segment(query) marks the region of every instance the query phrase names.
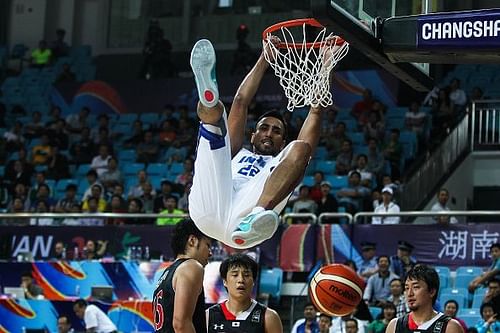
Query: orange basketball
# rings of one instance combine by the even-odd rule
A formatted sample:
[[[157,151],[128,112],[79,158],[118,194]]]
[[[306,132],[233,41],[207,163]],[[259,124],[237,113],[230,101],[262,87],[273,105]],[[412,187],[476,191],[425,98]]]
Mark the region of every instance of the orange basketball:
[[[309,285],[309,294],[312,301],[318,310],[323,313],[333,316],[342,316],[350,314],[356,307],[362,299],[365,283],[350,267],[340,264],[332,264],[321,268],[316,272]]]

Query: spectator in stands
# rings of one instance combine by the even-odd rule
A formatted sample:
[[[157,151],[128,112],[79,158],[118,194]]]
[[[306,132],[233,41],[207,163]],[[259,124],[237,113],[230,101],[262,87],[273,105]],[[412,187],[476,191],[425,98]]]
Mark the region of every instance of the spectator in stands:
[[[332,317],[326,314],[322,313],[319,314],[318,323],[318,332],[321,333],[330,333],[330,329],[332,325]]]
[[[293,213],[306,212],[311,213],[315,213],[317,208],[317,203],[309,197],[309,186],[305,185],[301,185],[299,191],[299,195],[295,202],[294,202],[292,210]]]
[[[56,59],[70,55],[69,54],[69,47],[67,43],[64,40],[66,32],[64,29],[60,28],[59,27],[56,31],[56,38],[51,44],[51,48],[53,56]]]
[[[473,87],[469,95],[470,98],[468,99],[472,102],[473,101],[480,100],[484,98],[484,93],[482,89],[480,87],[476,86],[474,87]]]
[[[94,260],[102,258],[106,252],[108,242],[106,241],[97,241],[97,245],[94,240],[87,240],[86,244],[83,250],[82,259],[87,260]]]
[[[183,166],[183,172],[176,177],[175,183],[177,184],[184,185],[188,182],[192,182],[194,163],[193,159],[189,158],[188,158],[184,161]]]
[[[366,280],[371,276],[378,272],[378,269],[376,253],[376,243],[364,241],[360,243],[361,247],[362,261],[357,271],[358,274]]]
[[[427,116],[424,112],[420,110],[420,102],[415,101],[410,104],[409,111],[405,115],[405,125],[408,131],[412,131],[416,134],[420,142],[423,142],[424,137],[423,135]]]
[[[66,258],[66,248],[63,242],[61,241],[57,241],[54,246],[53,256],[52,259],[57,260],[65,260]]]
[[[22,148],[24,149],[25,138],[24,138],[23,134],[24,128],[23,130],[23,125],[20,121],[16,121],[10,130],[5,132],[2,137],[6,140],[6,150],[10,152],[15,151]]]
[[[131,200],[130,198],[128,205],[127,212],[131,214],[139,214],[144,213],[143,208],[143,203],[140,199],[136,198],[132,198]],[[145,224],[147,220],[146,219],[133,217],[134,218],[125,218],[124,220],[125,224],[135,224],[133,225],[141,224]]]
[[[403,282],[406,277],[406,274],[416,265],[416,261],[411,255],[412,250],[413,252],[414,246],[408,242],[403,240],[398,241],[397,254],[391,257],[391,271],[400,277]]]
[[[11,202],[10,201],[8,209],[11,210],[11,209],[14,199],[20,199],[22,202],[24,207],[22,211],[24,211],[24,210],[28,211],[31,206],[31,201],[28,195],[27,187],[23,184],[21,183],[17,183],[14,185],[14,189]]]
[[[85,164],[90,163],[94,155],[95,145],[90,136],[90,129],[87,127],[83,127],[81,131],[80,137],[79,141],[74,142],[70,148],[70,153],[73,158],[72,160],[74,164]]]
[[[83,131],[84,127],[88,129],[89,124],[88,117],[90,113],[90,109],[89,108],[85,106],[78,113],[74,113],[67,116],[66,119],[66,127],[67,131],[71,133],[79,134]]]
[[[33,274],[30,270],[29,272],[24,272],[21,276],[21,283],[20,287],[24,289],[25,297],[25,298],[30,299],[36,299],[44,296],[44,292],[43,288],[38,285],[34,282]]]
[[[91,169],[87,172],[86,177],[86,179],[89,185],[89,186],[86,190],[83,195],[83,199],[81,200],[86,200],[88,197],[92,195],[92,188],[94,185],[98,185],[102,188],[102,185],[98,180],[97,172],[95,170]],[[104,192],[102,189],[101,193],[102,195]]]
[[[71,82],[76,82],[76,75],[71,69],[71,68],[70,64],[66,63],[65,62],[62,66],[62,67],[61,71],[56,80],[56,83]]]
[[[373,173],[376,177],[376,179],[380,180],[380,177],[383,171],[385,164],[384,155],[379,151],[378,146],[378,141],[372,137],[368,141],[367,162],[366,168],[369,172]]]
[[[108,169],[108,165],[109,159],[113,158],[112,157],[109,152],[109,149],[107,145],[104,144],[99,146],[99,154],[93,158],[91,163],[90,168],[96,171],[99,178],[102,174],[104,174]]]
[[[117,194],[113,194],[110,199],[108,205],[107,212],[113,213],[117,213],[121,214],[127,212],[127,203],[121,196]],[[125,224],[125,220],[127,219],[120,217],[116,217],[118,218],[108,218],[107,223],[107,224],[114,225],[120,225]]]
[[[154,211],[154,202],[156,194],[151,183],[149,181],[144,184],[143,189],[143,193],[139,198],[142,203],[143,208],[142,211],[146,213],[153,213]]]
[[[44,39],[39,42],[38,48],[36,48],[32,51],[31,56],[31,66],[37,68],[42,68],[49,65],[52,59],[52,51],[47,47],[47,43]]]
[[[321,194],[321,198],[317,204],[317,208],[316,212],[318,216],[323,213],[335,213],[338,209],[338,205],[337,201],[334,196],[331,192],[332,187],[330,182],[326,181],[322,181],[320,185]],[[329,217],[323,219],[323,223],[329,223],[333,222],[333,218],[327,218]]]
[[[118,162],[113,156],[108,159],[107,169],[99,176],[99,180],[104,186],[106,192],[113,192],[114,187],[118,184],[123,183],[123,177],[121,172],[118,168]]]
[[[115,325],[103,311],[96,306],[91,304],[88,304],[86,300],[82,299],[78,299],[75,303],[73,307],[74,312],[77,317],[84,321],[85,325],[86,332],[97,332],[110,333],[117,332],[117,329]]]
[[[143,123],[138,119],[133,122],[132,127],[132,134],[129,138],[124,140],[122,145],[126,148],[134,148],[143,140],[144,136]]]
[[[495,243],[490,246],[490,254],[492,259],[492,263],[489,268],[489,269],[484,272],[479,276],[473,279],[469,284],[468,288],[471,293],[475,291],[479,287],[484,284],[491,279],[494,278],[498,279],[500,274],[500,243]]]
[[[162,180],[161,185],[161,193],[155,198],[154,205],[154,212],[157,213],[161,212],[164,208],[164,204],[165,204],[167,198],[173,195],[173,184],[169,181],[165,179],[166,180]]]
[[[177,134],[173,119],[169,118],[169,119],[164,120],[161,125],[161,129],[159,135],[159,144],[163,147],[168,147],[175,141]]]
[[[57,321],[57,325],[58,333],[71,333],[75,331],[73,330],[75,329],[71,328],[71,323],[67,315],[60,315]]]
[[[77,198],[76,196],[77,190],[77,186],[71,183],[66,186],[65,193],[65,197],[63,198],[58,201],[55,208],[55,212],[62,213],[70,213],[73,211],[73,207],[76,206],[80,206],[80,202]]]
[[[31,122],[27,124],[24,125],[24,137],[27,139],[31,139],[40,137],[40,136],[45,129],[45,125],[42,121],[42,115],[40,112],[36,111],[31,115]]]
[[[7,209],[8,213],[23,213],[27,211],[25,208],[25,203],[23,199],[18,197],[15,197],[15,198],[11,200]],[[29,225],[30,221],[26,218],[10,218],[8,219],[3,219],[0,221],[0,225],[12,225],[14,226]]]
[[[465,322],[461,319],[457,317],[456,318],[459,309],[459,305],[457,301],[453,300],[448,300],[444,305],[444,314],[458,321],[458,322],[462,327],[464,332],[468,331],[467,330],[467,326]]]
[[[35,225],[39,226],[44,225],[53,225],[54,223],[54,219],[50,217],[38,217],[36,218],[31,218],[30,221],[30,225]],[[37,213],[50,213],[51,211],[47,202],[42,200],[38,200],[35,205],[34,210],[32,208],[32,212]]]
[[[47,122],[46,120],[45,126],[45,130],[54,129],[57,122],[58,121],[62,119],[61,116],[61,111],[60,107],[53,105],[55,106],[52,106],[49,112],[49,117],[50,117]]]
[[[372,110],[373,102],[374,102],[371,89],[365,89],[363,92],[363,99],[355,103],[351,111],[351,115],[358,120],[358,124],[359,128],[362,128],[366,122],[368,117],[368,113]]]
[[[107,203],[105,199],[104,200],[103,187],[99,184],[94,184],[91,188],[91,192],[90,196],[87,196],[87,199],[83,200],[82,205],[82,210],[85,212],[90,212],[91,211],[90,204],[90,198],[96,198],[97,200],[97,211],[100,212],[104,212],[106,209]]]
[[[369,171],[367,165],[368,160],[367,155],[363,154],[359,154],[356,159],[356,164],[354,170],[360,173],[361,177],[361,185],[366,187],[370,189],[371,188],[373,187],[375,180],[374,174]]]
[[[318,332],[319,327],[316,316],[316,310],[315,306],[311,303],[306,303],[304,307],[303,314],[304,312],[304,318],[299,319],[294,323],[290,333],[299,333]]]
[[[109,132],[108,128],[100,128],[98,133],[98,137],[96,141],[95,139],[95,144],[98,146],[103,145],[107,145],[109,150],[110,154],[113,154],[113,141],[109,134]]]
[[[340,317],[334,317],[332,321],[332,326],[330,332],[360,333],[366,333],[366,328],[368,321],[359,319],[354,316],[355,312],[352,314]]]
[[[46,208],[46,212],[53,212],[57,203],[54,198],[50,195],[51,191],[48,185],[44,183],[40,184],[39,184],[36,191],[36,195],[35,199],[32,203],[31,211],[36,211],[38,206],[40,202],[42,202],[47,206]]]
[[[340,207],[341,206],[345,207],[346,211],[352,213],[358,212],[364,208],[364,203],[366,199],[370,196],[370,190],[365,187],[360,185],[361,176],[359,172],[353,170],[349,177],[349,183],[348,187],[343,188],[336,194],[339,199],[338,203]]]
[[[500,280],[497,278],[491,278],[488,282],[488,288],[483,300],[482,303],[491,303],[494,305],[495,313],[499,313],[500,311]]]
[[[319,203],[320,200],[322,196],[321,189],[321,184],[324,180],[324,173],[320,171],[315,171],[313,175],[314,184],[310,187],[310,192],[309,194],[311,199],[318,203]]]
[[[437,195],[437,202],[432,206],[431,211],[435,212],[439,212],[450,211],[450,209],[447,205],[449,198],[449,191],[445,188],[441,188]],[[434,222],[443,225],[455,224],[459,222],[455,217],[451,216],[437,216],[433,218]]]
[[[37,196],[38,191],[38,187],[42,184],[46,184],[46,173],[43,171],[37,171],[35,175],[35,182],[30,188],[28,194],[31,203],[35,201]],[[49,190],[51,190],[50,187]]]
[[[97,126],[96,126],[91,129],[90,136],[93,141],[95,144],[99,144],[99,143],[102,139],[100,131],[103,129],[107,130],[109,134],[109,117],[106,113],[102,113],[97,116]]]
[[[354,155],[352,147],[352,141],[348,139],[345,139],[342,144],[342,148],[340,153],[338,155],[336,161],[336,168],[335,175],[347,175],[351,169],[353,165]]]
[[[450,84],[450,88],[449,97],[451,102],[451,106],[455,113],[460,113],[463,111],[465,111],[465,107],[467,103],[467,96],[465,92],[465,91],[460,88],[460,81],[458,78],[454,78],[451,82]]]
[[[327,138],[332,136],[335,134],[336,120],[337,111],[333,106],[324,110],[324,114],[326,114],[323,121],[322,122],[321,126],[320,145],[325,145],[326,141]],[[288,139],[287,140],[287,142],[291,142]],[[290,122],[289,121],[285,119],[288,123]]]
[[[389,270],[390,265],[390,261],[389,257],[385,255],[379,256],[377,261],[378,267],[378,272],[374,274],[368,278],[366,287],[364,291],[363,298],[367,305],[374,306],[380,306],[386,303],[387,299],[390,295],[390,283],[388,283],[394,279],[399,277]]]
[[[68,149],[69,145],[69,140],[68,136],[65,131],[65,123],[64,119],[58,119],[53,126],[47,130],[47,132],[50,138],[50,143],[52,146],[56,146],[60,148],[62,150],[64,150]]]
[[[60,153],[59,146],[51,146],[51,149],[48,161],[47,177],[51,179],[59,180],[61,179],[70,178],[69,163],[68,159],[65,154]]]
[[[387,302],[394,304],[396,311],[396,317],[400,317],[410,312],[406,299],[403,292],[403,284],[401,278],[395,278],[390,281],[390,296],[387,298]]]
[[[378,140],[383,140],[385,135],[385,125],[383,121],[384,118],[380,116],[381,111],[371,110],[368,114],[368,116],[363,128],[364,135],[366,140],[371,139],[369,138],[374,138]],[[380,102],[376,101],[373,106],[374,107],[381,104]]]
[[[177,206],[177,197],[173,196],[168,196],[164,202],[164,209],[159,213],[162,215],[185,215],[184,211],[181,210],[176,208]],[[176,224],[183,219],[181,218],[183,217],[158,217],[156,221],[157,226],[158,225],[172,225]]]
[[[175,142],[178,143],[180,147],[189,147],[188,151],[193,146],[193,142],[195,142],[196,135],[197,135],[195,131],[195,126],[192,126],[190,119],[182,118],[179,121],[178,133]]]
[[[432,108],[434,115],[434,121],[440,129],[444,128],[449,127],[453,117],[454,112],[452,104],[450,98],[448,89],[439,89],[438,96],[435,103],[433,103]]]
[[[137,176],[137,184],[131,187],[130,188],[127,196],[129,199],[132,198],[138,198],[143,195],[144,191],[143,188],[146,183],[148,180],[147,174],[145,170],[139,170]]]
[[[478,333],[482,333],[499,332],[500,330],[500,322],[497,318],[497,313],[495,313],[493,305],[490,303],[483,303],[480,308],[480,311],[482,319],[479,323],[475,326],[478,332]]]
[[[344,141],[349,139],[345,133],[346,127],[345,122],[339,121],[336,125],[334,132],[331,136],[325,138],[325,145],[328,152],[328,159],[336,160],[338,155],[341,153]]]
[[[392,201],[393,197],[393,189],[390,187],[384,187],[382,190],[382,203],[374,209],[374,213],[400,213],[400,208],[397,204]],[[386,216],[388,217],[380,216],[373,216],[372,219],[372,224],[400,224],[400,216]]]
[[[165,153],[166,163],[169,164],[169,165],[173,163],[183,162],[185,160],[186,156],[187,147],[183,147],[178,141],[174,141],[172,145],[168,149],[166,155]]]
[[[41,136],[41,142],[33,147],[32,150],[32,164],[36,166],[37,165],[47,165],[52,152],[52,147],[51,147],[49,139],[48,134],[44,133]]]
[[[153,133],[150,129],[144,132],[143,140],[138,144],[136,148],[137,154],[137,162],[146,163],[150,163],[155,162],[158,156],[159,148],[158,143],[153,138]]]
[[[369,324],[366,328],[366,333],[385,333],[386,328],[390,321],[394,318],[396,318],[396,308],[394,304],[389,302],[382,305],[382,312],[381,317],[375,320]]]
[[[184,187],[184,192],[181,198],[179,198],[177,206],[177,208],[182,210],[187,213],[188,212],[189,200],[188,201],[190,191],[192,186],[192,182],[188,182]]]
[[[31,185],[31,180],[32,172],[24,167],[28,164],[24,164],[21,160],[13,160],[12,166],[12,170],[8,169],[10,165],[8,165],[5,171],[5,176],[4,178],[6,183],[12,184],[16,184],[20,183],[28,187]]]
[[[392,178],[399,179],[400,175],[400,165],[402,154],[402,146],[399,141],[400,133],[399,129],[392,129],[389,141],[384,146],[382,151],[386,160],[390,162],[392,174]]]

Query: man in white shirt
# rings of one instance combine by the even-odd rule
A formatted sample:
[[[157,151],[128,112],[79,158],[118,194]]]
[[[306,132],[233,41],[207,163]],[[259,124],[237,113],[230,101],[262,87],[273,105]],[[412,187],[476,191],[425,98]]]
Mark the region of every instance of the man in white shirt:
[[[90,167],[96,171],[99,178],[102,174],[108,170],[108,162],[111,157],[110,153],[109,155],[109,150],[107,145],[103,144],[99,146],[99,155],[95,156],[92,160]]]
[[[85,328],[87,333],[113,333],[117,332],[117,328],[115,325],[103,311],[96,306],[88,303],[84,299],[80,299],[75,302],[73,309],[77,317],[84,320],[85,324]]]
[[[400,207],[392,201],[393,195],[393,190],[390,186],[385,186],[382,191],[382,203],[375,208],[374,213],[400,213]],[[372,219],[372,224],[400,224],[400,216],[386,216],[388,217],[380,216],[373,216]]]
[[[450,209],[447,205],[447,203],[449,199],[449,193],[447,189],[445,188],[441,188],[437,195],[437,197],[438,201],[432,206],[431,211],[436,212],[450,211]],[[458,221],[455,217],[451,216],[437,216],[433,218],[433,219],[435,223],[441,224],[443,225],[454,224],[458,223]]]
[[[460,80],[456,78],[451,81],[450,86],[450,92],[449,96],[450,100],[455,108],[461,109],[464,108],[467,102],[467,98],[466,94],[464,90],[460,89]]]

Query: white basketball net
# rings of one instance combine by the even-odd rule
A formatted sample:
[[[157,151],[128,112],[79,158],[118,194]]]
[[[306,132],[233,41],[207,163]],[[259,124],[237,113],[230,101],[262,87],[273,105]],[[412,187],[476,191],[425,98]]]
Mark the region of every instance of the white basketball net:
[[[288,101],[287,109],[292,112],[294,108],[309,106],[316,107],[320,105],[326,107],[333,104],[332,94],[330,90],[330,72],[336,65],[348,52],[349,44],[343,40],[339,42],[333,34],[326,35],[326,28],[322,29],[314,41],[315,45],[319,43],[320,47],[306,47],[306,22],[302,26],[302,33],[303,39],[301,43],[296,44],[294,36],[286,26],[267,35],[263,40],[263,48],[268,47],[270,52],[264,52],[265,59],[269,63],[283,88]],[[271,40],[272,35],[278,37],[287,47],[279,49]]]

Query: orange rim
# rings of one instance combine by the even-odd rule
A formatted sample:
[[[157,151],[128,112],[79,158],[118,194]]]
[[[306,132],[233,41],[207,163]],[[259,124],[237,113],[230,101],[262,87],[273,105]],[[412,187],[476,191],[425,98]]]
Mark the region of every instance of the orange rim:
[[[320,28],[324,28],[324,26],[314,18],[305,18],[303,19],[297,19],[280,22],[270,26],[263,31],[262,36],[263,40],[266,40],[267,36],[280,29],[284,27],[293,27],[300,26],[304,24],[311,26]],[[279,42],[281,43],[276,44],[276,48],[304,48],[302,47],[311,48],[318,48],[324,45],[327,42],[324,41],[320,42],[296,43]],[[337,45],[341,45],[345,42],[341,37],[335,36],[336,42]]]

